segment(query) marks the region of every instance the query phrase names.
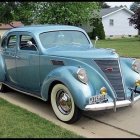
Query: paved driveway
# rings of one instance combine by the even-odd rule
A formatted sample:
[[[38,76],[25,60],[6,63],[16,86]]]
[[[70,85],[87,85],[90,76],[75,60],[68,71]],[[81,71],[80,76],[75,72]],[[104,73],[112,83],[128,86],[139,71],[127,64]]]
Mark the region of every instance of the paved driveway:
[[[81,119],[77,122],[71,125],[66,124],[59,121],[55,116],[53,112],[50,104],[36,98],[26,95],[22,94],[18,92],[15,92],[11,91],[13,92],[4,93],[0,93],[0,97],[5,99],[10,102],[28,110],[32,112],[37,114],[42,117],[53,122],[58,125],[74,132],[85,137],[92,138],[123,138],[140,138],[140,101],[136,102],[133,107],[128,107],[117,109],[116,113],[113,112],[113,110],[104,111],[92,112],[83,112],[83,115]]]

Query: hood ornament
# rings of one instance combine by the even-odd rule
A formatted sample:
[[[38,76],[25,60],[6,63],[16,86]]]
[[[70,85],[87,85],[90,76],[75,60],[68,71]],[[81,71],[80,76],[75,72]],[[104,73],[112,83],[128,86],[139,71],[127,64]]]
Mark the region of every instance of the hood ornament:
[[[111,67],[109,67],[105,69],[105,71],[112,72],[113,70],[113,68]]]
[[[116,52],[116,50],[111,48],[106,48],[106,49],[111,51],[111,53],[115,54]]]

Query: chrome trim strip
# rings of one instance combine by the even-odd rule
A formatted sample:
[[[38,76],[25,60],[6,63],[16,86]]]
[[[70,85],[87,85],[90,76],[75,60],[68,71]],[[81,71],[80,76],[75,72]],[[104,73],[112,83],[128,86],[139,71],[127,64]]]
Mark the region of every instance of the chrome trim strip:
[[[122,74],[122,70],[120,62],[120,58],[119,57],[118,61],[120,72],[122,78],[122,82],[123,88],[124,93],[126,93],[126,89],[123,87],[125,87],[124,84],[124,78]],[[126,95],[124,95],[124,99],[126,99]]]
[[[36,95],[34,95],[30,93],[23,91],[20,90],[12,87],[9,85],[5,83],[0,82],[3,84],[14,90],[15,90],[24,94],[38,98],[42,100],[47,101],[42,98]]]
[[[114,106],[113,109],[115,113],[116,111],[116,107],[117,109],[116,104],[116,98],[114,98]]]
[[[118,60],[120,58],[116,57],[118,58],[92,58],[92,60]]]

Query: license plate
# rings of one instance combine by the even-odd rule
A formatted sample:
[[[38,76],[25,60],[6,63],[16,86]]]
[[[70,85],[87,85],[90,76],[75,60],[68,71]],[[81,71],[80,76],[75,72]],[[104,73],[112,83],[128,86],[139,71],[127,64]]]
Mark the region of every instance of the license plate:
[[[104,95],[100,94],[100,95],[93,96],[89,98],[89,104],[93,104],[102,102],[106,100],[107,99],[106,95]]]

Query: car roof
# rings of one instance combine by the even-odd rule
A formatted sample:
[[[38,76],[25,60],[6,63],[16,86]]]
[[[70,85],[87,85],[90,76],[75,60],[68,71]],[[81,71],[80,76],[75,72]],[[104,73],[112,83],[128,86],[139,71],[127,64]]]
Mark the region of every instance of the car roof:
[[[52,25],[48,24],[50,25],[36,25],[26,26],[14,28],[8,31],[7,33],[9,33],[15,31],[26,31],[34,33],[40,33],[49,31],[62,30],[75,30],[84,31],[84,30],[78,27],[66,25]]]

